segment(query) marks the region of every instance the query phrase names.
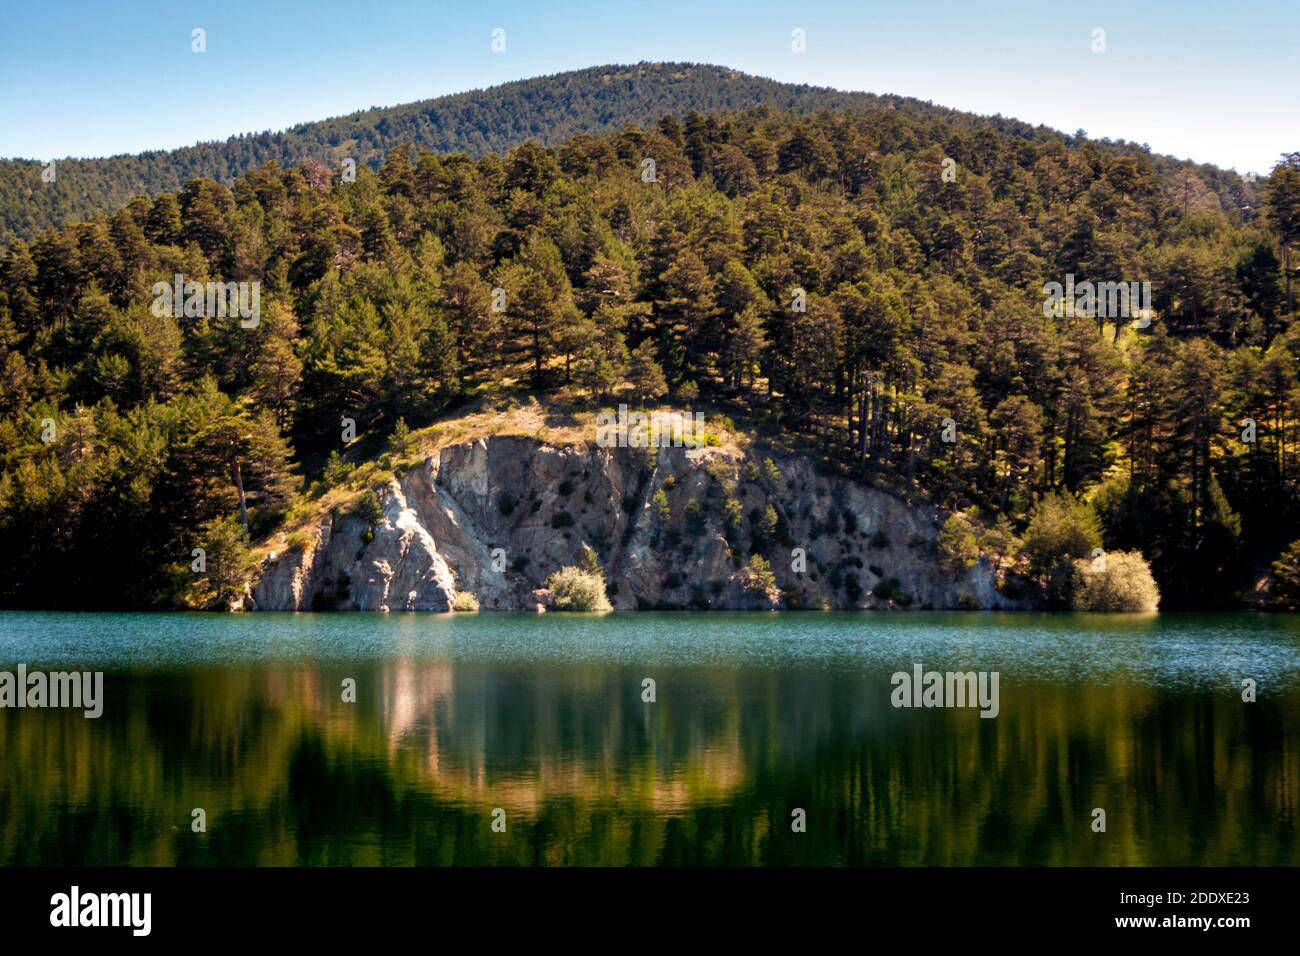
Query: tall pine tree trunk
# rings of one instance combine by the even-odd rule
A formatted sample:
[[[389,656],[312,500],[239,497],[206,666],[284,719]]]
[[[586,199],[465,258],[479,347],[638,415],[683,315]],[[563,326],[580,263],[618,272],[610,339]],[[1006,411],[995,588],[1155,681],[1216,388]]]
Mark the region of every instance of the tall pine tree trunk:
[[[246,530],[248,530],[249,522],[246,501],[246,497],[241,474],[239,460],[236,458],[231,460],[231,472],[234,484],[237,492],[239,505],[240,519]]]

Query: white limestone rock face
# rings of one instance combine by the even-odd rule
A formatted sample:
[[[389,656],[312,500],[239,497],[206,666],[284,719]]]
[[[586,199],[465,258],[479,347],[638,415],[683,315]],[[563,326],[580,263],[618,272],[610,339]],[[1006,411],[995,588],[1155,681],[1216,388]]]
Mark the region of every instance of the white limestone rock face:
[[[381,498],[382,518],[373,525],[373,539],[361,551],[355,566],[360,578],[353,574],[354,588],[349,609],[362,610],[449,611],[456,588],[455,578],[422,517],[408,500],[400,483],[395,480],[390,482]]]
[[[984,560],[959,576],[941,568],[935,545],[942,515],[860,482],[819,474],[812,459],[791,456],[755,457],[710,447],[692,459],[681,449],[603,449],[590,446],[554,447],[526,437],[494,436],[447,447],[376,488],[382,512],[375,522],[345,511],[324,517],[310,529],[306,547],[281,553],[260,570],[244,606],[258,610],[448,611],[457,592],[473,593],[483,610],[537,610],[547,576],[564,566],[581,564],[587,547],[598,555],[615,609],[654,608],[764,609],[777,608],[1015,608],[1027,605],[1005,594],[993,569]],[[751,553],[764,554],[775,576],[775,589],[756,588],[744,568]],[[776,529],[765,537],[761,530],[769,508],[777,515]]]

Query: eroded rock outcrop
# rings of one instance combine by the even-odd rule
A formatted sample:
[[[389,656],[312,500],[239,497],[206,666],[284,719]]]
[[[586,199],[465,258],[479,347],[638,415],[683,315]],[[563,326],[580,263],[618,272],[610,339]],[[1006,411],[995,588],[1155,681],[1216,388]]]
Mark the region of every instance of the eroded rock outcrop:
[[[932,512],[855,481],[819,475],[806,457],[759,458],[711,447],[692,460],[683,449],[553,447],[530,438],[497,436],[444,448],[377,488],[381,514],[334,513],[310,527],[307,544],[267,560],[245,604],[255,610],[447,611],[457,591],[473,593],[483,609],[535,609],[546,576],[564,566],[582,563],[587,547],[600,558],[614,608],[768,609],[778,607],[1012,608],[1020,605],[998,589],[996,575],[983,561],[959,576],[941,568],[934,552],[939,527]],[[750,554],[763,554],[770,563],[774,585],[747,567]]]

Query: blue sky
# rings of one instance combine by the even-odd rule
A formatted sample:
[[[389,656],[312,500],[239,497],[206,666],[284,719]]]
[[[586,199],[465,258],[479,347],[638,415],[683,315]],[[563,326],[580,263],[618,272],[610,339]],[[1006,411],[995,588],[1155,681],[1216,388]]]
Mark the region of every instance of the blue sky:
[[[680,60],[715,63],[782,80],[913,96],[981,114],[998,113],[1063,129],[1148,143],[1154,150],[1245,171],[1267,172],[1282,151],[1300,151],[1300,0],[1107,2],[911,0],[790,3],[714,0],[636,2],[559,0],[457,3],[405,0],[221,0],[13,0],[0,8],[0,156],[45,159],[169,148],[440,95],[536,75],[613,62]],[[492,53],[489,34],[497,26],[506,30],[506,53]],[[191,53],[191,30],[206,29],[207,53]],[[791,30],[806,31],[807,52],[791,51]],[[1096,28],[1105,29],[1106,52],[1091,52]]]

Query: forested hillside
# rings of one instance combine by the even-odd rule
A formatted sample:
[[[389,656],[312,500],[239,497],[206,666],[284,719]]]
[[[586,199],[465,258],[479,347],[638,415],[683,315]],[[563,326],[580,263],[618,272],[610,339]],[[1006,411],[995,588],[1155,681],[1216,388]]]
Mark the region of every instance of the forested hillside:
[[[619,401],[721,411],[771,443],[814,451],[827,467],[950,511],[943,558],[958,564],[989,554],[1014,562],[1056,602],[1062,564],[1093,552],[1140,550],[1152,564],[1166,607],[1234,605],[1297,532],[1299,331],[1284,267],[1300,232],[1300,156],[1283,163],[1262,186],[1120,148],[924,108],[802,113],[770,109],[662,118],[650,125],[475,156],[398,148],[348,183],[334,166],[264,164],[225,186],[206,178],[8,249],[0,262],[0,555],[0,600],[9,605],[147,605],[180,599],[196,541],[228,550],[279,527],[309,486],[315,495],[355,460],[469,402],[530,393],[590,414]],[[156,314],[154,284],[187,279],[261,283],[260,319],[252,329],[231,318]],[[1153,309],[1138,321],[1044,314],[1044,283],[1150,282]],[[1294,583],[1286,572],[1274,583],[1273,600],[1290,600]],[[342,450],[340,421],[355,420],[359,442]]]
[[[801,112],[824,108],[867,108],[881,102],[876,96],[781,83],[714,66],[690,64],[641,64],[596,68],[507,83],[501,86],[302,124],[281,132],[252,133],[186,148],[99,159],[70,159],[55,163],[53,182],[41,180],[45,162],[0,159],[0,245],[13,237],[31,238],[37,231],[117,210],[135,196],[179,190],[190,178],[209,178],[227,184],[269,160],[292,166],[310,160],[336,167],[347,157],[377,170],[387,150],[406,142],[443,152],[463,151],[473,156],[506,150],[530,139],[546,144],[560,143],[575,133],[614,130],[630,123],[649,124],[668,113],[711,112],[764,105]]]
[[[508,83],[501,86],[302,124],[281,132],[250,133],[181,149],[95,159],[40,157],[0,159],[0,247],[15,237],[31,240],[38,231],[113,212],[138,195],[153,196],[180,189],[192,178],[209,178],[228,185],[252,169],[272,160],[286,166],[316,161],[337,169],[345,158],[378,169],[387,150],[407,142],[442,152],[462,151],[474,156],[503,151],[529,140],[557,145],[575,134],[616,130],[628,124],[649,125],[665,114],[706,113],[763,106],[802,113],[825,109],[897,109],[965,125],[986,127],[1023,138],[1060,137],[1050,131],[999,117],[986,120],[908,99],[782,83],[716,66],[679,63],[643,63],[635,65],[597,67]],[[1215,190],[1232,189],[1235,178],[1203,166],[1199,174]],[[1231,203],[1250,201],[1234,192]]]

